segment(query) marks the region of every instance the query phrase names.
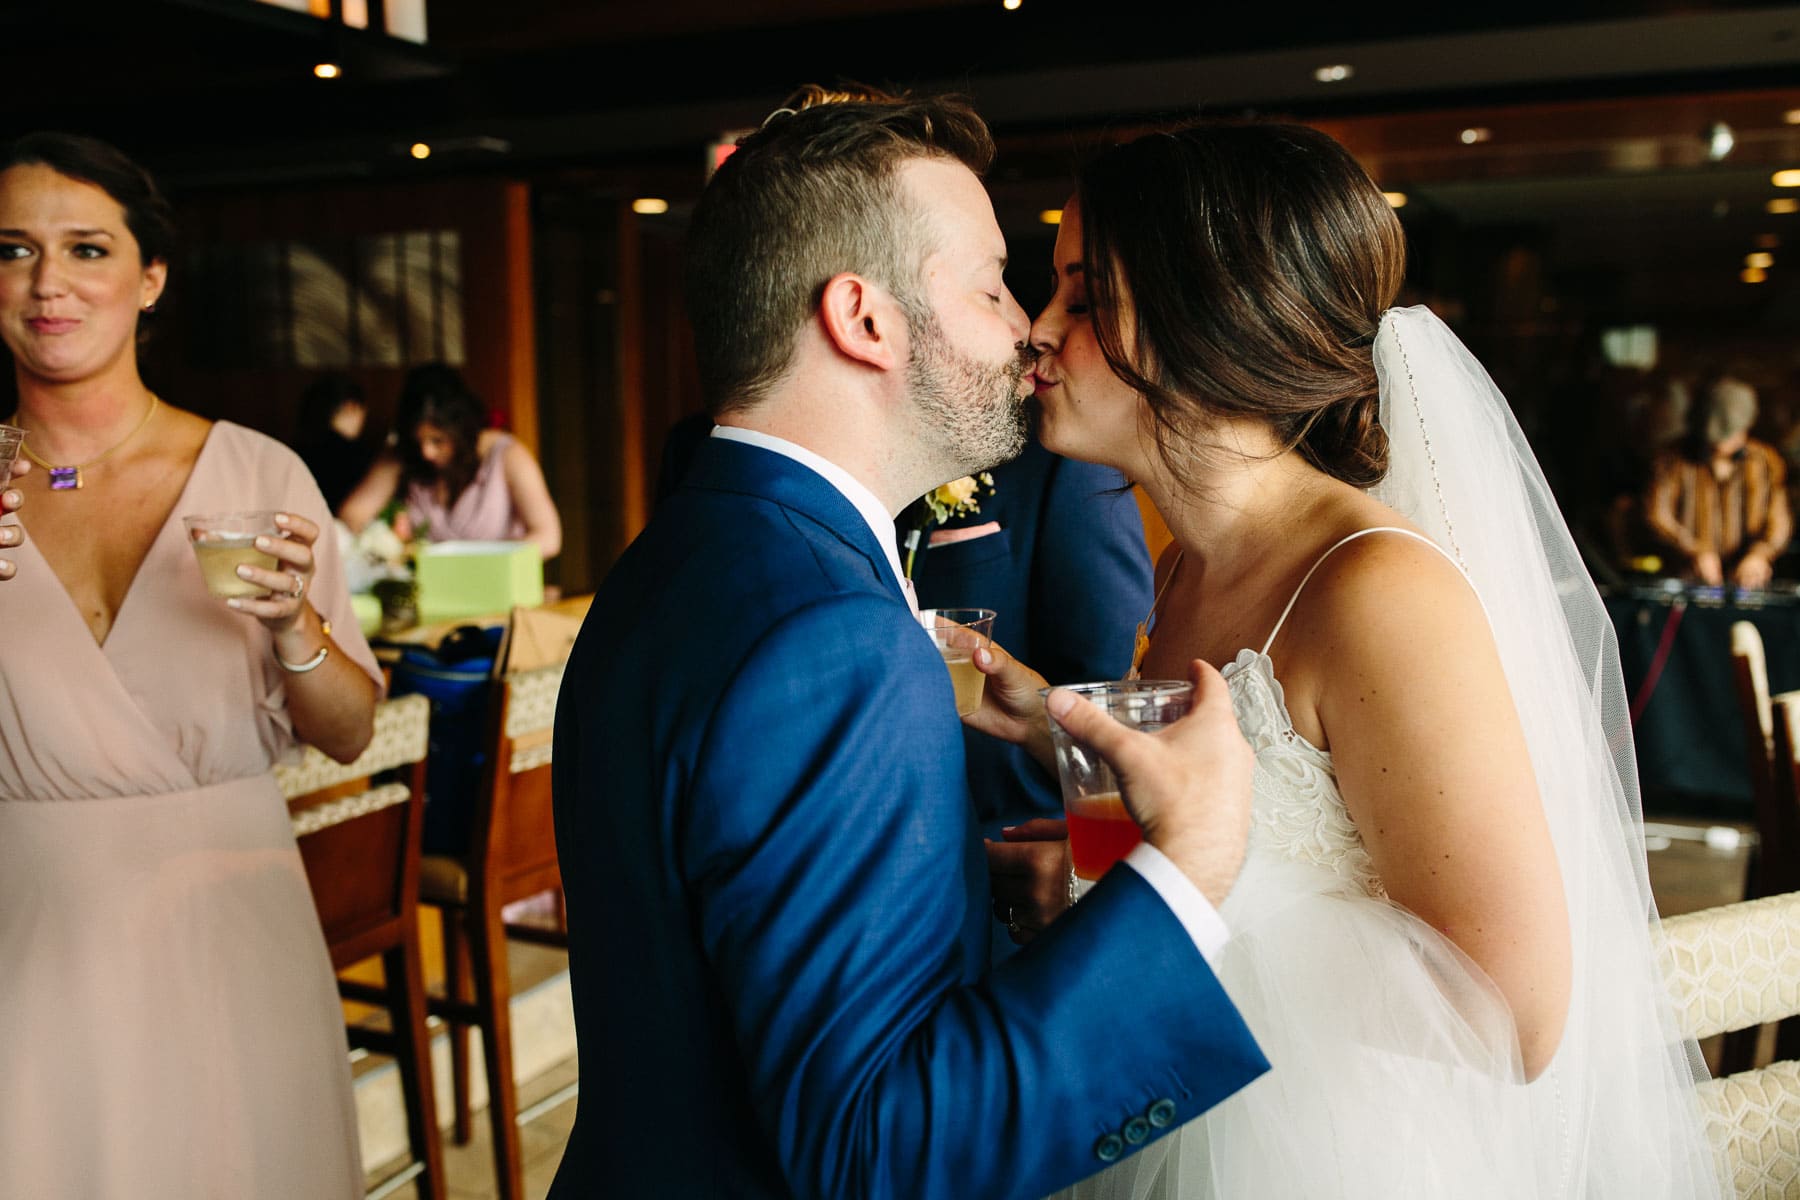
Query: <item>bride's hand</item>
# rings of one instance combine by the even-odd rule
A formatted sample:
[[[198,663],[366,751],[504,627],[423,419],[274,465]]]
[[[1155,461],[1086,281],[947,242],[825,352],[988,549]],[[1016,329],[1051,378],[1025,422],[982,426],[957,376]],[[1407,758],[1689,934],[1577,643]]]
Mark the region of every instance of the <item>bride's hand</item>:
[[[1047,686],[1046,681],[1034,671],[1014,658],[995,642],[974,651],[973,662],[986,677],[981,706],[962,720],[969,727],[1011,743],[1023,745],[1046,770],[1054,770],[1054,758],[1040,690]]]
[[[1003,841],[986,840],[994,917],[1005,925],[1014,943],[1023,944],[1031,940],[1067,908],[1071,864],[1065,820],[1036,819],[1002,830]]]

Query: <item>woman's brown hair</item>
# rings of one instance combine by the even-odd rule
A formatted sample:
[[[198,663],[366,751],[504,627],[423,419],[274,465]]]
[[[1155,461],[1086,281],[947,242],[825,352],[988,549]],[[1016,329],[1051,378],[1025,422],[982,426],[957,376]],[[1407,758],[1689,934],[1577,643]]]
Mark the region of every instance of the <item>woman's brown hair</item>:
[[[1112,147],[1081,170],[1078,188],[1091,319],[1101,349],[1116,374],[1143,394],[1154,416],[1158,451],[1177,479],[1192,481],[1191,464],[1203,450],[1210,415],[1252,416],[1265,420],[1286,448],[1296,448],[1320,470],[1361,488],[1375,485],[1387,470],[1387,439],[1377,420],[1378,397],[1371,347],[1381,318],[1404,281],[1405,246],[1400,223],[1368,175],[1339,143],[1309,127],[1268,122],[1209,120]]]

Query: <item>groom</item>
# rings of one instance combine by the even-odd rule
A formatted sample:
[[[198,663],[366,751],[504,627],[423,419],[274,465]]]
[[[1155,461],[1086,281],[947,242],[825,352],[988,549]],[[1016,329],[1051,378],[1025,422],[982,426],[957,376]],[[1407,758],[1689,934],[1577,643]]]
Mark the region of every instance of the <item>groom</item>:
[[[1194,714],[1158,738],[1129,732],[1082,703],[1063,718],[1117,765],[1147,842],[1016,959],[987,972],[987,883],[948,672],[910,611],[894,548],[893,514],[925,490],[1019,452],[1030,377],[1026,319],[1000,280],[1006,249],[978,174],[993,155],[985,125],[961,103],[927,100],[782,109],[721,168],[699,203],[688,237],[688,300],[709,407],[722,428],[600,588],[569,663],[555,730],[555,795],[582,1073],[581,1107],[551,1196],[1038,1197],[1092,1173],[1189,1120],[1260,1074],[1267,1065],[1206,964],[1226,936],[1215,910],[1235,878],[1247,833],[1250,761],[1218,676],[1200,670]]]

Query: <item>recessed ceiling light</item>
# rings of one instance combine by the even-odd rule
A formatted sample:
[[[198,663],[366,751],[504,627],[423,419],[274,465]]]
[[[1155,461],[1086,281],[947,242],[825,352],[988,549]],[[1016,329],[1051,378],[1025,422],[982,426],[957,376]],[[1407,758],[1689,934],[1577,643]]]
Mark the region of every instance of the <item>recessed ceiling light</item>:
[[[1747,267],[1740,271],[1740,280],[1745,283],[1755,284],[1764,282],[1767,277],[1766,270],[1759,268]]]
[[[1399,191],[1384,191],[1383,196],[1391,208],[1398,209],[1404,207],[1408,202],[1408,197],[1406,193]]]
[[[1800,201],[1792,198],[1775,198],[1767,201],[1765,206],[1766,212],[1772,215],[1782,215],[1800,212]]]
[[[1771,177],[1771,181],[1774,186],[1784,188],[1791,188],[1800,187],[1800,169],[1789,168],[1775,172]]]
[[[1729,155],[1735,146],[1735,134],[1726,122],[1715,122],[1706,129],[1704,136],[1708,157],[1713,161],[1721,161]]]
[[[422,142],[417,142],[411,145],[409,152],[414,159],[421,160],[429,158],[432,152],[430,145]]]
[[[665,199],[652,197],[636,198],[632,203],[632,209],[634,213],[645,215],[659,215],[668,212],[670,203]]]
[[[1784,123],[1800,125],[1800,108],[1788,109],[1783,115]]]
[[[1485,142],[1490,140],[1492,136],[1492,130],[1486,127],[1469,127],[1463,129],[1459,135],[1459,140],[1466,145],[1471,145]]]
[[[1010,11],[1015,11],[1021,8],[1022,0],[1002,0],[1002,5],[1005,10]]]
[[[1349,79],[1354,73],[1354,67],[1350,64],[1340,63],[1320,66],[1314,70],[1313,75],[1318,82],[1325,83],[1339,82]]]
[[[1773,255],[1764,251],[1758,251],[1747,255],[1745,259],[1745,266],[1750,268],[1765,269],[1772,267],[1774,263]]]
[[[1060,225],[1063,215],[1063,209],[1047,209],[1042,211],[1037,215],[1040,222],[1047,225]]]
[[[314,65],[313,74],[320,79],[335,79],[341,76],[341,69],[338,64],[329,62],[321,62]]]

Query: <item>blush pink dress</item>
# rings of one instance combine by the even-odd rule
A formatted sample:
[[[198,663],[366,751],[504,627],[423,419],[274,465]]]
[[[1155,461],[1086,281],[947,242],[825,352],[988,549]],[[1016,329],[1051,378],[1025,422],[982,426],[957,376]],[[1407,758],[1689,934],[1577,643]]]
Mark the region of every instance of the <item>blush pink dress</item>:
[[[274,440],[236,425],[215,424],[180,497],[138,571],[104,645],[99,644],[31,540],[13,553],[18,572],[0,587],[0,1078],[0,1197],[268,1198],[324,1200],[362,1196],[362,1175],[343,1021],[324,941],[271,764],[297,750],[267,629],[207,594],[180,520],[182,513],[267,509],[300,512],[324,527],[311,594],[343,652],[379,678],[350,606],[325,504],[301,460]]]
[[[432,543],[454,540],[519,540],[524,538],[527,528],[516,512],[504,469],[504,455],[517,439],[503,433],[494,437],[472,480],[448,506],[440,503],[430,489],[416,483],[407,488],[408,515]]]

